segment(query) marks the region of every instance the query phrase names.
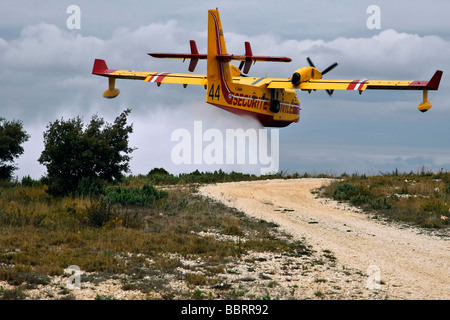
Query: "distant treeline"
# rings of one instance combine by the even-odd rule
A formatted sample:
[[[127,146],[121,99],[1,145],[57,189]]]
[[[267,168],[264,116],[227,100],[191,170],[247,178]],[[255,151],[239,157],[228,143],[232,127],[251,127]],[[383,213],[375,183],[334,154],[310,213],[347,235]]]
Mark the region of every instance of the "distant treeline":
[[[220,169],[213,172],[205,171],[205,172],[197,170],[189,173],[183,173],[176,175],[170,173],[163,168],[154,168],[147,175],[129,176],[123,180],[126,184],[127,180],[138,179],[142,179],[147,180],[147,182],[153,185],[170,185],[181,184],[204,183],[220,183],[227,182],[250,181],[274,179],[286,179],[311,177],[311,175],[307,173],[302,174],[296,173],[290,173],[282,171],[273,174],[265,175],[259,175],[242,173],[234,171],[226,172]],[[320,175],[316,175],[313,177],[332,177],[329,175],[321,174]]]
[[[134,184],[138,181],[152,185],[170,185],[200,183],[216,183],[227,182],[250,181],[274,179],[320,178],[334,178],[338,179],[355,178],[365,178],[377,175],[369,175],[357,173],[350,174],[344,173],[337,175],[321,173],[319,174],[304,173],[281,171],[277,173],[266,175],[259,175],[243,173],[234,171],[226,172],[221,169],[214,171],[202,171],[196,170],[189,173],[172,174],[163,168],[154,168],[146,174],[129,175],[122,178],[121,182],[127,185]],[[423,167],[420,170],[407,172],[400,172],[397,168],[391,172],[379,172],[378,176],[389,177],[387,176],[408,178],[419,177],[427,177],[442,178],[450,175],[450,172],[442,169],[437,172],[434,172]],[[36,180],[27,175],[20,180],[13,179],[11,183],[20,183],[25,186],[30,186],[45,185],[46,181],[46,176]],[[90,186],[87,180],[83,189],[89,189]]]

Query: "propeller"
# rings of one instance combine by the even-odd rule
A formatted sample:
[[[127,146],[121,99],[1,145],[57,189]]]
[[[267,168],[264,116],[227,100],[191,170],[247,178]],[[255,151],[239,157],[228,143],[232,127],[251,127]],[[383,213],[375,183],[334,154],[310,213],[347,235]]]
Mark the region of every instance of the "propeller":
[[[338,66],[338,63],[334,63],[321,72],[322,76],[324,75],[333,69],[337,66]],[[314,68],[316,68],[314,64],[310,58],[311,57],[307,57],[307,60],[310,66]],[[326,91],[331,97],[332,93],[331,91],[327,89]]]

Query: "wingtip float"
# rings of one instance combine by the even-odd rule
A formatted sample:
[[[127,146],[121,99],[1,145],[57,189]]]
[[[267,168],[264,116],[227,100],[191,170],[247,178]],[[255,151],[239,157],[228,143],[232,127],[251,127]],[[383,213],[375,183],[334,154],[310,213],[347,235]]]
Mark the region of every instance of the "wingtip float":
[[[295,90],[309,91],[324,90],[330,95],[336,90],[359,91],[360,95],[364,90],[423,90],[423,99],[418,108],[419,112],[427,112],[432,106],[428,99],[428,90],[438,90],[443,72],[438,69],[429,81],[356,80],[334,79],[323,79],[323,76],[337,66],[337,62],[322,71],[318,70],[309,57],[307,59],[309,66],[299,68],[288,78],[251,77],[247,75],[252,65],[257,61],[282,62],[291,62],[290,57],[254,56],[249,42],[244,42],[245,54],[241,55],[228,54],[218,9],[208,10],[208,45],[207,54],[199,54],[195,40],[190,40],[191,53],[148,53],[154,58],[190,59],[188,70],[193,73],[199,60],[207,60],[207,75],[148,72],[139,72],[109,69],[105,61],[100,59],[95,59],[92,74],[108,77],[108,89],[102,95],[106,98],[116,98],[121,91],[115,87],[116,79],[125,79],[142,80],[159,85],[164,83],[181,84],[185,87],[189,85],[203,85],[206,90],[206,102],[215,106],[239,115],[248,115],[258,119],[263,126],[272,127],[284,127],[299,121],[300,113],[300,103]],[[239,68],[231,64],[230,61],[240,61]]]

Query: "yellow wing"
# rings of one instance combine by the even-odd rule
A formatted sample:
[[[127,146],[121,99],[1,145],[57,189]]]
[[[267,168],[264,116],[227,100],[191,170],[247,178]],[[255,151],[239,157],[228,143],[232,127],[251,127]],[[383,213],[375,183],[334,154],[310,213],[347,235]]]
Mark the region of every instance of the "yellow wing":
[[[443,72],[438,70],[429,81],[408,81],[386,80],[345,80],[323,79],[309,79],[296,85],[292,83],[292,78],[279,79],[275,78],[270,79],[268,78],[263,81],[268,85],[268,88],[275,89],[286,89],[315,90],[351,90],[362,91],[370,89],[397,90],[438,90],[438,89]]]
[[[119,89],[115,88],[115,79],[122,79],[141,80],[159,85],[162,83],[183,84],[185,87],[190,84],[195,85],[207,85],[207,79],[206,75],[199,75],[157,72],[139,72],[124,70],[114,70],[108,69],[106,62],[100,59],[96,59],[93,67],[92,74],[108,77],[109,79],[109,88],[104,92],[103,96],[106,98],[115,98],[120,93]]]
[[[438,90],[443,72],[438,69],[429,81],[377,80],[350,80],[322,79],[322,75],[317,69],[310,67],[305,67],[297,70],[294,74],[292,78],[260,78],[240,77],[236,75],[232,80],[237,83],[246,84],[257,86],[265,86],[270,89],[298,89],[310,92],[317,90],[325,90],[331,95],[334,90],[344,90],[359,91],[360,95],[365,90],[371,89],[378,90],[423,90],[423,99],[418,108],[420,112],[425,112],[431,108],[432,104],[428,100],[428,90]]]

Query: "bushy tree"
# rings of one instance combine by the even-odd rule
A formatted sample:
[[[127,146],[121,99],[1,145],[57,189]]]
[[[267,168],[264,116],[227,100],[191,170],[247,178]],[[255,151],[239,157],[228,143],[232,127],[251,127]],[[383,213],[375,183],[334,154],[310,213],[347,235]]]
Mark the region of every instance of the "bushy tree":
[[[127,109],[116,118],[113,124],[106,123],[103,119],[94,114],[90,122],[86,127],[80,117],[67,120],[61,119],[49,124],[44,134],[44,149],[38,161],[47,167],[47,176],[48,192],[53,195],[65,195],[76,192],[85,193],[100,190],[104,183],[120,180],[125,172],[129,171],[130,154],[134,149],[129,147],[128,142],[129,134],[133,132],[132,125],[127,125],[127,117],[131,110]]]
[[[29,136],[23,128],[22,122],[17,120],[8,121],[4,118],[0,118],[0,180],[9,180],[12,176],[13,171],[18,168],[13,164],[14,159],[23,154],[24,150],[22,144],[28,140]]]

